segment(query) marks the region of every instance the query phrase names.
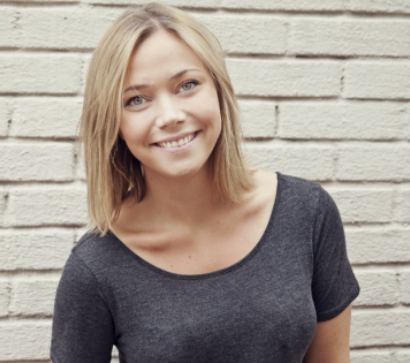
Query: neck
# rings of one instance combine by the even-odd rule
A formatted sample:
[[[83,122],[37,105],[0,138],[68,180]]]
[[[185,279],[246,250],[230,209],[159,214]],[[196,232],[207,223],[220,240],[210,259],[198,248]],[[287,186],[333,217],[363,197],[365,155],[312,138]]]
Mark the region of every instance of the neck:
[[[199,223],[213,213],[216,207],[221,206],[221,201],[213,187],[212,176],[210,168],[208,166],[191,176],[173,177],[146,174],[145,178],[146,182],[146,195],[144,199],[145,205],[154,215],[159,216],[168,220],[175,220],[190,223]]]

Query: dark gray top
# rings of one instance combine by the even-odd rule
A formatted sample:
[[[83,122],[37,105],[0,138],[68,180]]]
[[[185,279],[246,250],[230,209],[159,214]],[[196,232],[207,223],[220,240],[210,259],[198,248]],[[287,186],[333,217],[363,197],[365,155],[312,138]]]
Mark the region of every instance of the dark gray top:
[[[359,295],[359,287],[347,258],[342,224],[335,202],[318,184],[279,174],[276,201],[267,227],[259,242],[245,258],[231,266],[215,272],[197,275],[180,275],[164,271],[139,258],[111,233],[101,238],[92,234],[85,235],[73,249],[64,269],[56,295],[51,352],[52,363],[101,363],[110,362],[113,344],[120,350],[120,363],[203,363],[233,363],[266,362],[301,363],[314,335],[317,322],[335,318]]]

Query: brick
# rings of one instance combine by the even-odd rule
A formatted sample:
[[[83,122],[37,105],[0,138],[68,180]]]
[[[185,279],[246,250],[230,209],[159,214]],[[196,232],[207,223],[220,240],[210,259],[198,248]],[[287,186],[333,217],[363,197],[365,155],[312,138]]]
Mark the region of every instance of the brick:
[[[344,97],[348,98],[373,99],[410,99],[410,62],[406,61],[351,61],[346,64],[344,79],[345,83],[344,92]]]
[[[372,351],[367,349],[365,350],[352,350],[351,353],[351,363],[393,363],[392,357],[392,353],[390,352],[384,352]]]
[[[287,49],[287,26],[284,19],[260,14],[256,15],[225,16],[205,16],[201,14],[197,16],[198,20],[205,24],[219,40],[225,52],[230,53],[284,54]]]
[[[357,265],[362,264],[395,263],[410,263],[410,229],[406,228],[366,227],[345,227],[348,254],[350,262]],[[382,205],[383,201],[379,203]]]
[[[10,119],[11,121],[11,117],[9,107],[9,102],[5,99],[1,99],[0,97],[0,137],[2,137],[7,136],[8,132],[8,125]]]
[[[88,222],[87,218],[86,197],[84,188],[80,187],[71,188],[55,187],[46,188],[12,190],[9,195],[9,203],[7,213],[4,217],[6,226],[81,226]]]
[[[407,351],[400,352],[396,352],[395,355],[395,359],[394,363],[406,363],[410,362],[410,353],[407,348]]]
[[[261,144],[249,144],[245,149],[254,167],[269,171],[278,171],[282,173],[301,177],[312,180],[320,181],[331,180],[333,173],[333,165],[334,153],[332,149],[324,147],[291,146],[273,145],[265,145]]]
[[[41,138],[74,138],[76,135],[77,127],[81,116],[82,100],[77,98],[43,97],[41,98],[18,98],[15,100],[13,117],[9,132],[10,136],[18,137]]]
[[[36,180],[41,181],[51,180],[56,181],[68,181],[74,179],[73,170],[74,165],[73,158],[73,145],[65,143],[57,143],[49,142],[44,144],[34,143],[28,143],[10,144],[8,143],[0,144],[0,153],[4,161],[0,166],[0,181],[32,181]]]
[[[12,291],[12,299],[10,305],[10,311],[12,315],[25,316],[41,315],[44,316],[52,316],[54,304],[55,295],[59,279],[41,279],[43,280],[27,281],[19,281],[21,280],[14,281]]]
[[[357,311],[353,311],[352,317],[351,338],[351,347],[367,347],[381,345],[408,345],[410,342],[410,312],[401,310],[397,311],[384,309],[377,311],[365,311],[361,310]]]
[[[59,55],[39,54],[33,53],[25,54],[19,53],[9,54],[0,54],[0,93],[53,93],[58,94],[71,93],[75,93],[80,89],[81,69],[81,60],[78,56],[63,54]]]
[[[31,2],[36,3],[34,2],[46,3],[50,3],[50,4],[62,2],[60,3],[78,3],[82,0],[28,0]],[[23,3],[27,2],[27,0],[13,0],[13,3]]]
[[[74,49],[94,49],[108,28],[114,21],[124,10],[120,8],[88,8],[84,7],[50,8],[41,8],[30,8],[22,9],[19,22],[22,32],[22,37],[18,39],[18,43],[21,47],[30,48]]]
[[[220,0],[162,0],[161,4],[169,5],[178,7],[195,8],[219,8],[219,4]],[[96,4],[129,5],[140,5],[151,2],[150,0],[85,0],[89,2],[89,3]]]
[[[386,188],[360,188],[352,187],[342,189],[330,187],[332,188],[325,188],[328,190],[335,200],[341,213],[342,219],[345,223],[387,223],[391,222],[393,211],[393,191]]]
[[[355,102],[341,103],[333,102],[287,102],[279,104],[279,126],[278,135],[282,138],[309,139],[361,139],[366,140],[397,139],[408,139],[410,136],[410,119],[407,113],[407,107],[400,103],[361,101],[363,102]]]
[[[21,35],[17,26],[17,21],[19,16],[17,8],[7,7],[2,7],[0,14],[0,47],[14,47]]]
[[[325,1],[319,0],[272,0],[268,1],[264,0],[255,0],[251,1],[247,0],[222,0],[221,6],[224,8],[237,9],[273,10],[296,11],[339,11],[344,10],[343,0],[329,0]]]
[[[276,122],[275,117],[275,103],[270,101],[248,100],[240,100],[239,103],[242,115],[242,127],[244,136],[250,138],[273,138],[275,135]]]
[[[48,142],[43,144],[35,143],[8,143],[0,144],[0,152],[3,161],[0,165],[0,181],[6,181],[69,181],[74,179],[73,171],[74,165],[72,144]]]
[[[338,158],[336,175],[338,180],[351,181],[402,181],[410,179],[410,148],[402,145],[373,144],[358,146],[346,146],[338,150]]]
[[[236,91],[238,95],[245,96],[308,97],[334,97],[340,95],[341,87],[341,79],[342,74],[340,62],[332,61],[315,61],[311,60],[307,61],[302,60],[282,61],[260,60],[228,59],[227,64],[228,70]]]
[[[349,0],[347,4],[348,4],[348,10],[355,12],[375,12],[398,13],[410,13],[410,4],[405,0]]]
[[[49,359],[49,353],[51,338],[51,321],[47,320],[40,320],[31,322],[9,321],[0,321],[0,341],[2,342],[1,351],[1,359],[6,361],[10,360],[39,359],[37,360]]]
[[[410,271],[407,271],[400,273],[400,278],[399,276],[400,284],[401,298],[401,302],[405,304],[410,305]]]
[[[399,284],[395,271],[390,271],[380,270],[371,272],[363,271],[356,271],[355,274],[359,282],[361,289],[359,297],[355,300],[354,305],[357,306],[391,306],[399,302],[400,297],[399,294]]]
[[[82,57],[82,75],[81,88],[81,92],[82,96],[84,94],[85,86],[89,69],[90,64],[92,56],[91,54],[84,54]]]
[[[77,151],[77,155],[76,174],[76,178],[77,180],[86,181],[86,177],[85,170],[84,160],[82,152],[83,151],[79,148],[82,146],[78,145],[76,149]]]
[[[8,306],[10,297],[9,292],[9,285],[7,281],[0,281],[0,317],[6,317],[8,314]]]
[[[381,19],[373,20],[345,20],[307,19],[305,20],[297,20],[292,22],[289,50],[291,54],[302,55],[321,55],[344,56],[406,56],[410,55],[410,21],[394,21]]]
[[[5,191],[0,191],[0,225],[3,223],[4,215],[8,205],[8,193]]]
[[[47,270],[49,269],[58,270],[62,269],[74,244],[74,235],[73,231],[52,229],[44,230],[9,230],[5,229],[0,231],[0,262],[1,270],[5,271],[24,270]]]
[[[398,190],[396,195],[395,202],[395,206],[394,221],[407,223],[410,222],[410,190],[402,189],[403,190]]]

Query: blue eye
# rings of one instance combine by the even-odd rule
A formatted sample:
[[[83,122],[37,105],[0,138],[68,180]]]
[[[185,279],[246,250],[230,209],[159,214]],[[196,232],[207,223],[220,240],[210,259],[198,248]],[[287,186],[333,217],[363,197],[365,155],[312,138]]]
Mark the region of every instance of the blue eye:
[[[199,82],[193,81],[190,81],[186,82],[181,85],[181,89],[184,91],[188,91],[193,89],[198,83]]]
[[[126,106],[130,105],[133,106],[139,106],[143,104],[144,98],[140,96],[137,96],[132,98],[127,101]]]

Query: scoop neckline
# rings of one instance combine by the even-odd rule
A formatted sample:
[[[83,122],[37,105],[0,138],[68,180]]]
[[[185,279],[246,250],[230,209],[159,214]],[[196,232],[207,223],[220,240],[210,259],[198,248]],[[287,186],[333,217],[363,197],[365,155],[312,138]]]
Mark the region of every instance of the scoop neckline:
[[[183,274],[167,271],[147,261],[134,252],[127,246],[110,230],[107,233],[120,247],[125,253],[138,261],[142,265],[157,273],[174,279],[187,280],[199,280],[211,278],[231,272],[241,267],[254,257],[266,241],[268,233],[272,226],[276,215],[280,199],[281,193],[282,175],[278,172],[276,172],[277,178],[276,193],[275,198],[267,225],[262,235],[259,240],[251,250],[251,251],[238,261],[228,266],[218,270],[199,274]]]

